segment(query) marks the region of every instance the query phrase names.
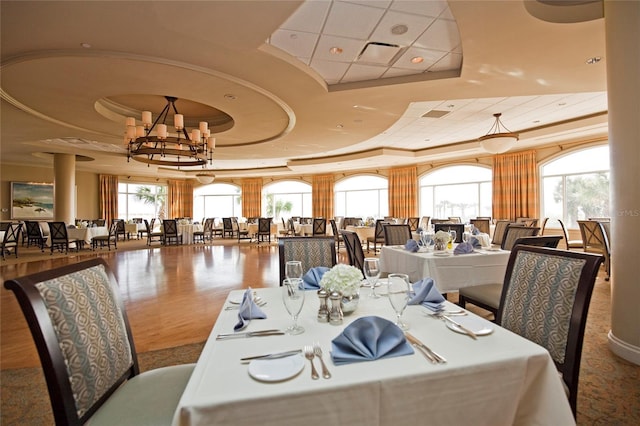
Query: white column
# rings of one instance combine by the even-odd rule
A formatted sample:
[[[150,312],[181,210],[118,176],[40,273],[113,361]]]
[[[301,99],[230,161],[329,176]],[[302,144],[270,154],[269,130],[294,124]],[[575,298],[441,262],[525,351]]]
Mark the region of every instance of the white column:
[[[63,221],[67,224],[75,224],[75,218],[75,155],[71,154],[62,154],[56,153],[54,156],[54,221]]]
[[[609,138],[610,154],[612,238],[611,275],[611,329],[608,336],[609,346],[614,353],[629,361],[640,365],[640,285],[638,274],[640,227],[640,50],[637,45],[640,38],[640,1],[615,1],[605,0],[605,7],[607,79],[609,112]]]

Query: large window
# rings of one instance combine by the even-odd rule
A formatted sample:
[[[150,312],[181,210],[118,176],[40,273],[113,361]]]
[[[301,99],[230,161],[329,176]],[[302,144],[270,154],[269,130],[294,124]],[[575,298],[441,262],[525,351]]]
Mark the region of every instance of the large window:
[[[377,218],[381,218],[388,215],[388,179],[376,176],[363,175],[344,179],[337,183],[334,188],[335,203],[334,210],[336,216],[365,218],[370,217]]]
[[[600,146],[570,153],[547,163],[541,167],[542,186],[542,208],[543,216],[552,219],[562,218],[567,227],[578,228],[577,220],[587,219],[591,217],[609,217],[610,213],[609,200],[609,146]]]
[[[201,218],[242,217],[241,188],[235,185],[220,183],[213,183],[215,184],[205,185],[194,189],[194,220],[201,220]]]
[[[486,167],[461,165],[442,168],[421,177],[419,181],[420,189],[420,215],[441,219],[445,219],[451,216],[460,217],[464,223],[478,216],[492,216],[492,170]]]
[[[263,186],[263,215],[266,217],[272,217],[275,223],[284,218],[288,218],[292,216],[308,217],[312,217],[312,186],[306,183],[295,181],[282,181]]]
[[[118,200],[118,218],[128,220],[134,218],[141,218],[149,220],[156,218],[164,219],[166,214],[167,187],[165,185],[122,183],[118,183],[118,189],[119,193]]]

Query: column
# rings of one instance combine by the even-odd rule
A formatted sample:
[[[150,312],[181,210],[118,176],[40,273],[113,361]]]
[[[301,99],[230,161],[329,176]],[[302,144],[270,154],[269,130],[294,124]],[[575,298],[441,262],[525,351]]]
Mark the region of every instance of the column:
[[[615,1],[605,0],[606,51],[609,116],[609,138],[610,154],[612,238],[611,305],[611,329],[608,335],[609,348],[617,355],[640,366],[640,286],[638,282],[638,243],[640,236],[640,123],[638,119],[640,112],[640,50],[637,45],[640,38],[640,1]]]
[[[64,154],[56,153],[54,156],[54,221],[62,221],[68,224],[75,224],[75,218],[75,154]]]

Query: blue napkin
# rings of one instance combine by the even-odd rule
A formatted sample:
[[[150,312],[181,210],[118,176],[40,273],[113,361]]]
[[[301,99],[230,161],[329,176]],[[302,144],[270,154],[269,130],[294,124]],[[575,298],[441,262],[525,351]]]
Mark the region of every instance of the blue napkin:
[[[454,255],[464,254],[468,254],[473,252],[474,248],[472,244],[468,242],[465,242],[458,244],[454,250]]]
[[[472,235],[479,235],[481,233],[479,229],[475,227],[474,227],[472,231]]]
[[[482,246],[482,245],[479,239],[475,237],[469,237],[471,238],[467,241],[474,247],[472,248],[481,248]]]
[[[303,277],[303,285],[305,290],[316,290],[320,289],[320,282],[323,276],[330,268],[322,266],[318,266],[310,269],[307,272]]]
[[[257,306],[253,300],[252,288],[248,288],[243,295],[243,298],[239,308],[238,317],[239,321],[234,327],[234,331],[239,331],[245,328],[249,323],[251,319],[263,319],[267,318],[266,314]]]
[[[407,303],[410,305],[417,305],[419,304],[435,311],[442,309],[442,305],[445,299],[436,288],[434,281],[430,278],[425,278],[416,282],[412,285],[414,294]]]
[[[419,248],[418,242],[413,239],[409,239],[406,243],[405,246],[405,250],[412,252],[416,252],[420,249]]]
[[[357,319],[344,329],[342,333],[332,340],[331,357],[335,365],[342,365],[350,363],[374,360],[384,358],[401,356],[414,354],[414,350],[406,340],[403,331],[392,322],[377,316],[368,316]]]

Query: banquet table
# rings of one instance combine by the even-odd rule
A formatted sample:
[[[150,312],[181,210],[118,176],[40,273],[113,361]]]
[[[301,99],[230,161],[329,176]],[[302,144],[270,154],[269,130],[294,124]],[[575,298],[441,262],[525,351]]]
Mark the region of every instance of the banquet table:
[[[361,243],[365,243],[368,237],[374,238],[375,232],[375,227],[367,226],[357,226],[349,225],[344,228],[348,231],[355,232],[358,236]]]
[[[381,272],[390,273],[404,273],[408,275],[411,283],[428,277],[433,279],[439,291],[445,293],[458,290],[462,288],[477,285],[503,282],[510,251],[495,249],[478,249],[469,254],[454,255],[452,250],[441,256],[435,254],[433,250],[426,252],[411,252],[406,250],[401,246],[383,246],[379,255]]]
[[[338,326],[317,322],[316,315],[319,305],[315,291],[307,291],[305,303],[298,322],[306,329],[303,334],[216,340],[217,334],[233,332],[238,310],[222,310],[207,341],[175,412],[173,425],[317,425],[386,425],[393,426],[415,424],[446,425],[479,424],[495,425],[532,424],[575,425],[569,405],[552,359],[546,349],[477,316],[472,318],[494,328],[492,333],[474,340],[447,327],[444,321],[429,317],[425,308],[418,305],[408,306],[402,318],[411,326],[409,332],[448,360],[446,364],[430,364],[417,350],[411,355],[334,366],[330,356],[331,342],[355,318],[375,315],[392,321],[395,316],[387,297],[368,298],[368,288],[362,288],[359,308]],[[295,349],[318,341],[323,350],[324,359],[332,375],[330,379],[311,380],[309,361],[305,360],[302,371],[285,380],[274,382],[260,381],[251,377],[248,365],[239,361],[243,357]],[[268,303],[262,309],[268,317],[262,320],[252,320],[245,331],[285,328],[292,322],[283,305],[280,288],[256,289],[258,295]],[[224,306],[230,306],[229,300],[241,300],[242,290],[231,292]],[[320,371],[320,362],[315,359],[316,368]]]
[[[84,243],[90,244],[93,237],[104,235],[108,235],[109,231],[107,227],[103,226],[104,227],[77,228],[67,228],[67,235],[69,240],[78,240],[81,244],[81,249]],[[46,246],[50,246],[50,235],[47,234],[45,244]]]
[[[294,222],[294,230],[296,234],[303,235],[312,235],[313,233],[313,225],[311,224],[301,224],[298,222]]]
[[[249,234],[252,238],[257,239],[257,235],[259,227],[260,226],[256,223],[252,224],[248,224],[247,226],[247,230]],[[270,226],[270,232],[271,236],[277,237],[278,233],[278,224],[276,223],[271,223]]]
[[[182,236],[182,244],[193,244],[194,240],[193,236],[194,232],[199,231],[203,231],[203,225],[197,224],[181,224],[177,223],[177,230],[178,234]]]

